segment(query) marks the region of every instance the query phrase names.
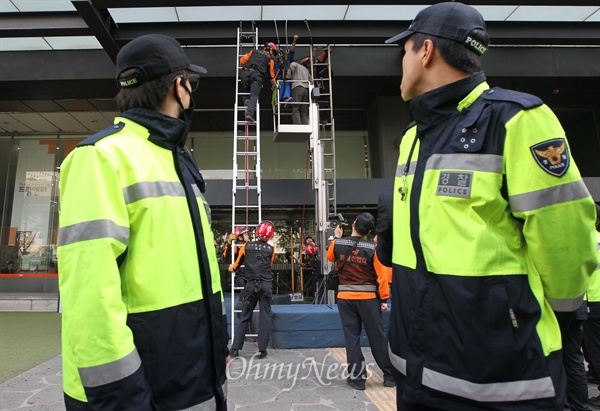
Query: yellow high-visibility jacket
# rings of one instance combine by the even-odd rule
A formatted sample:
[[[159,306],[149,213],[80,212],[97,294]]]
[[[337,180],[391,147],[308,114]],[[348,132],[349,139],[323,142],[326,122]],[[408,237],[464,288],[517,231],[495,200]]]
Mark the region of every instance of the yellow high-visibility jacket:
[[[63,312],[63,371],[67,408],[80,406],[87,401],[93,409],[143,410],[150,409],[186,409],[201,404],[222,409],[225,403],[225,360],[227,353],[227,333],[219,271],[211,226],[210,210],[202,195],[204,183],[195,161],[184,145],[189,127],[186,122],[144,109],[130,109],[115,119],[115,125],[85,140],[61,164],[60,197],[60,227],[58,252],[60,293]]]
[[[391,361],[402,376],[399,389],[408,402],[457,411],[485,409],[551,410],[562,406],[564,380],[561,376],[561,337],[553,311],[574,311],[579,307],[591,274],[598,264],[592,230],[595,216],[593,201],[570,154],[564,132],[553,112],[536,97],[503,89],[490,89],[481,72],[416,97],[408,103],[416,124],[407,129],[401,142],[393,202],[393,269],[392,298],[394,302],[389,335]]]
[[[597,231],[596,234],[597,245],[598,265],[592,276],[591,280],[589,284],[587,293],[586,295],[588,303],[589,311],[591,314],[592,310],[590,305],[593,305],[595,309],[594,312],[594,319],[598,318],[595,316],[600,316],[600,232]]]

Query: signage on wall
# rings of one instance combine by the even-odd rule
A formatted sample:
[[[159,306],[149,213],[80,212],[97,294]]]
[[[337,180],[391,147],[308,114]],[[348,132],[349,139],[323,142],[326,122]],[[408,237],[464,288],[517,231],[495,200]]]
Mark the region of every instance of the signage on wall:
[[[58,173],[51,171],[28,171],[26,174],[26,180],[24,186],[22,182],[18,192],[23,192],[25,196],[32,196],[36,197],[41,196],[53,196],[53,185],[54,181],[58,181]]]

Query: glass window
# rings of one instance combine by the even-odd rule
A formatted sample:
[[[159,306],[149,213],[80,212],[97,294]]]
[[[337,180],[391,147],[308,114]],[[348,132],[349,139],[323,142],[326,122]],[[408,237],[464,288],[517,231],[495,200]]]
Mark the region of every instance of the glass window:
[[[58,194],[59,166],[64,156],[64,152],[72,149],[78,140],[44,139],[24,138],[20,139],[0,141],[1,164],[0,175],[0,184],[2,196],[2,223],[0,234],[0,265],[2,273],[0,273],[0,293],[43,293],[56,294],[58,290],[58,270],[56,256],[58,229]]]

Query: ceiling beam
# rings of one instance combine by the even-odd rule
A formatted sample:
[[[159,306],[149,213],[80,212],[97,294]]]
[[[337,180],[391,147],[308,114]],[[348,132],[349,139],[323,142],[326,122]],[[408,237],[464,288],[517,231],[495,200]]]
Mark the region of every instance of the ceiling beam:
[[[96,9],[87,1],[73,1],[79,12],[38,13],[0,13],[0,38],[17,37],[95,36],[113,60],[120,47],[132,39],[144,34],[155,33],[168,35],[178,39],[183,45],[235,45],[238,22],[187,22],[153,23],[122,23],[117,27],[106,11]],[[515,45],[531,44],[536,45],[600,45],[600,23],[584,22],[498,22],[494,21],[487,24],[492,40],[492,44]],[[382,44],[388,38],[408,27],[410,21],[313,21],[310,26],[314,44]],[[291,20],[288,24],[288,40],[296,33],[301,36],[300,42],[308,44],[309,38],[305,22]],[[278,40],[273,21],[259,21],[254,23],[259,30],[261,40]],[[283,27],[279,27],[279,41],[281,45],[286,43]]]
[[[87,36],[91,35],[88,25],[77,12],[55,12],[50,13],[0,13],[0,38],[19,37],[71,36]]]
[[[134,8],[141,7],[146,8],[151,7],[222,6],[224,5],[222,0],[153,0],[151,3],[146,0],[91,0],[95,7],[100,8]],[[574,0],[570,1],[562,0],[486,0],[468,1],[464,3],[471,3],[474,5],[508,5],[541,6],[598,6],[598,0]],[[314,3],[304,3],[297,0],[263,0],[259,1],[245,0],[228,0],[226,6],[287,6],[320,5],[316,2]],[[408,1],[388,0],[377,0],[374,4],[381,5],[420,5],[427,6],[433,3],[431,0],[412,0]],[[363,0],[327,0],[326,5],[369,5],[370,3]]]
[[[96,9],[89,0],[74,0],[72,2],[76,9],[87,24],[91,31],[113,62],[115,62],[119,49],[119,47],[113,38],[111,33],[117,27],[109,12],[105,9]]]
[[[595,23],[559,22],[490,22],[487,26],[493,45],[600,45],[600,24]],[[315,44],[341,44],[362,45],[383,44],[386,39],[408,28],[409,22],[393,21],[316,21],[310,23],[312,38],[310,39],[304,22],[288,22],[288,42],[294,34],[300,34],[300,43],[308,44],[310,40]],[[116,41],[121,45],[141,35],[151,33],[165,34],[178,39],[182,45],[235,45],[238,22],[178,22],[176,23],[140,23],[120,24],[113,34]],[[277,34],[272,21],[259,21],[254,24],[259,28],[260,42],[279,40],[279,44],[286,44],[285,36],[281,28]]]

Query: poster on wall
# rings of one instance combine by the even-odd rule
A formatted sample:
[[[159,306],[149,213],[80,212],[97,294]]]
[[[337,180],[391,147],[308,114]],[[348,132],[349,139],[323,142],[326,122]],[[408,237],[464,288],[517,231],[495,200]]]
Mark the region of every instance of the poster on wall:
[[[57,179],[57,173],[50,171],[27,171],[26,174],[25,184],[23,190],[25,196],[32,196],[36,197],[41,196],[51,196],[52,194],[53,180]]]

